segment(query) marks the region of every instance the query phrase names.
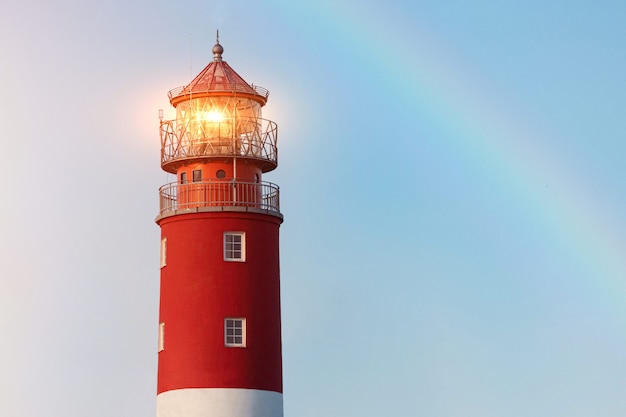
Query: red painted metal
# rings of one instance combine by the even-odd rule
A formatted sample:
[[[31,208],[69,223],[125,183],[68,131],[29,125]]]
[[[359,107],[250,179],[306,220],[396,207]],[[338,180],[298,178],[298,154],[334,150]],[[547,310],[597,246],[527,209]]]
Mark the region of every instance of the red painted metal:
[[[250,85],[224,61],[213,61],[208,65],[193,79],[189,85],[171,90],[168,94],[171,104],[174,106],[185,100],[189,100],[189,96],[196,97],[202,97],[206,95],[217,96],[231,96],[246,97],[256,101],[263,105],[265,104],[269,95],[269,91],[261,87]]]

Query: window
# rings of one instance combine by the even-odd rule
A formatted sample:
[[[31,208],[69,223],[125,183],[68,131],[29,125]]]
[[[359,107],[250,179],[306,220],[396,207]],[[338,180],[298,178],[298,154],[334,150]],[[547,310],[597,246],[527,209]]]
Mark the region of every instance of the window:
[[[216,173],[216,177],[219,179],[221,179],[225,178],[226,174],[224,170],[218,170]]]
[[[166,323],[162,322],[160,323],[159,324],[158,344],[158,352],[160,352],[164,350],[164,330],[165,324]]]
[[[180,177],[180,183],[182,184],[186,184],[187,182],[187,172],[181,172]]]
[[[225,318],[225,346],[230,347],[246,347],[246,318]]]
[[[166,264],[167,241],[167,238],[165,237],[164,236],[161,240],[160,257],[160,267],[162,268],[167,265]]]
[[[224,260],[226,261],[245,262],[245,232],[224,232]]]
[[[193,170],[193,182],[201,182],[202,180],[202,170]]]

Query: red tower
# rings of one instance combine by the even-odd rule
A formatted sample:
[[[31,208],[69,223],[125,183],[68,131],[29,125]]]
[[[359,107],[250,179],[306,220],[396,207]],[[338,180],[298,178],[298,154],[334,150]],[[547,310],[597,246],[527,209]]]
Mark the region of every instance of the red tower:
[[[213,61],[186,86],[169,91],[168,97],[176,112],[176,120],[160,120],[162,170],[176,175],[177,181],[160,187],[160,212],[156,221],[161,229],[161,267],[157,407],[157,417],[278,417],[283,415],[279,262],[279,227],[283,219],[279,209],[279,188],[274,184],[262,181],[262,174],[277,168],[277,124],[261,118],[261,109],[266,103],[269,91],[247,83],[222,58],[223,49],[218,40],[213,49]]]

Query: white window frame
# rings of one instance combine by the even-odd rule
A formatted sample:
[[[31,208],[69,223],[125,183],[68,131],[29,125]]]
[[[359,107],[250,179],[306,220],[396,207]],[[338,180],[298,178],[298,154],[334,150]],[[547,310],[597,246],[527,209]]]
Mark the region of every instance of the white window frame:
[[[161,240],[160,255],[160,267],[162,268],[166,266],[167,245],[167,237],[163,237]]]
[[[246,319],[241,317],[229,317],[224,319],[224,345],[227,347],[239,347],[246,348]],[[241,342],[236,341],[235,337],[241,336]],[[236,334],[238,329],[241,329],[241,335]],[[238,323],[241,326],[237,326]],[[233,332],[229,332],[230,329]]]
[[[231,262],[246,262],[246,236],[245,232],[237,232],[229,231],[224,233],[223,242],[223,247],[224,261]],[[229,240],[230,237],[239,237],[241,246],[239,250],[233,248],[234,242]]]
[[[164,350],[164,341],[165,325],[164,321],[159,323],[158,342],[158,352],[160,352]]]

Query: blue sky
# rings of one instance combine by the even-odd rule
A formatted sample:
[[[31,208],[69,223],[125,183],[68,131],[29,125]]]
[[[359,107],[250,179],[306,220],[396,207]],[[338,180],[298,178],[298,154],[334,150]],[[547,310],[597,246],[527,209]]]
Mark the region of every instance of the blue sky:
[[[626,414],[626,307],[626,186],[623,181],[626,140],[626,5],[617,1],[413,1],[232,2],[63,1],[51,2],[0,2],[1,160],[5,175],[0,208],[0,416],[149,416],[155,414],[159,231],[154,221],[158,208],[157,188],[171,180],[159,167],[158,108],[168,108],[166,91],[186,83],[209,62],[216,29],[220,30],[225,59],[243,78],[272,92],[263,115],[279,124],[279,168],[266,178],[281,186],[281,253],[285,414],[292,417],[410,415],[434,417],[552,417],[556,415],[620,417]]]

